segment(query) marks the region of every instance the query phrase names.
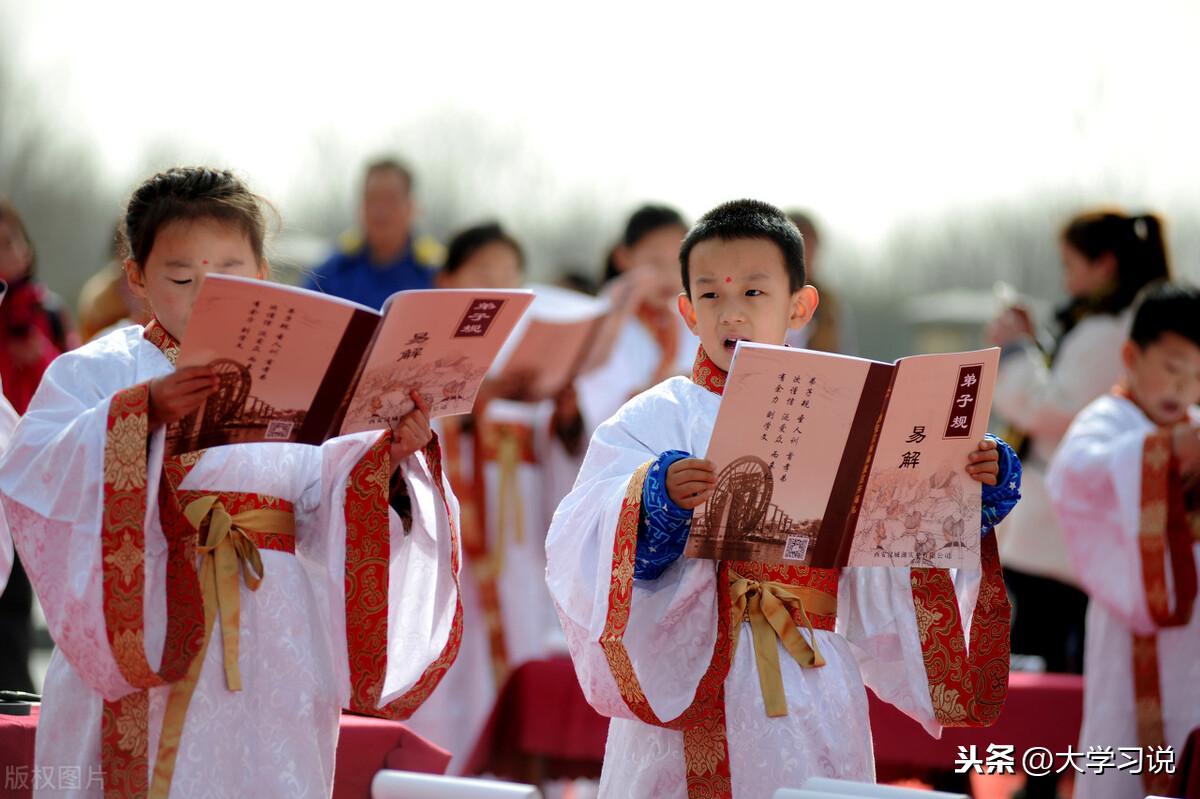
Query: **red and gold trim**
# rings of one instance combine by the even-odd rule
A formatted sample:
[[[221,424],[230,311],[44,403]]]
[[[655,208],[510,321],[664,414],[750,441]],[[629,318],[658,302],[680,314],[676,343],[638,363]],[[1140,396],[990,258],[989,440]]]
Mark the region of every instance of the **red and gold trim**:
[[[944,569],[914,567],[910,571],[910,583],[933,709],[939,725],[951,727],[983,727],[993,724],[1003,707],[1007,695],[1010,647],[1010,605],[1003,580],[995,535],[989,535],[981,541],[981,582],[972,621],[969,650],[965,642],[957,598],[949,572]]]
[[[203,632],[203,607],[199,582],[193,561],[185,559],[194,538],[185,528],[164,524],[168,547],[166,596],[167,600],[167,628],[159,670],[149,666],[144,647],[145,541],[144,521],[147,511],[148,462],[147,457],[149,393],[147,383],[118,392],[111,401],[108,413],[104,471],[104,512],[101,531],[103,606],[107,636],[116,662],[125,680],[137,689],[161,686],[180,678],[199,649]],[[168,480],[163,480],[160,493],[172,490]]]
[[[1177,458],[1173,450],[1173,437],[1170,429],[1163,429],[1147,435],[1143,447],[1141,478],[1141,509],[1138,542],[1148,609],[1155,624],[1161,628],[1184,626],[1190,623],[1197,593],[1194,521],[1189,515]],[[1139,745],[1146,748],[1166,746],[1157,634],[1133,636],[1133,683]],[[1142,774],[1144,789],[1151,794],[1165,794],[1170,775],[1146,773]],[[1171,581],[1167,576],[1166,558],[1170,555]],[[1172,604],[1172,585],[1174,589],[1174,608]]]
[[[146,325],[143,331],[143,337],[156,346],[173,366],[175,365],[179,354],[180,344],[162,325],[155,317]]]
[[[698,348],[696,359],[693,365],[692,379],[694,383],[722,397],[726,383],[727,373],[713,362],[702,346]]]
[[[458,534],[444,486],[439,443],[436,434],[425,450],[426,461],[443,502],[450,526],[451,567],[455,588],[455,610],[448,639],[440,654],[426,669],[410,690],[384,707],[379,706],[387,663],[387,629],[389,589],[390,531],[388,500],[391,434],[385,431],[352,471],[347,484],[345,508],[347,531],[345,567],[346,628],[351,692],[349,709],[355,712],[396,720],[408,719],[436,687],[457,656],[462,637],[462,607],[459,586],[459,551]]]
[[[646,463],[635,472],[628,485],[621,509],[612,558],[608,611],[600,643],[622,697],[632,712],[646,724],[683,731],[689,797],[732,797],[728,747],[726,736],[723,684],[730,666],[731,652],[730,596],[724,587],[729,581],[727,564],[717,563],[718,598],[717,631],[712,659],[700,680],[691,704],[677,718],[662,720],[654,712],[641,686],[623,642],[632,608],[634,566],[643,487],[650,463]]]

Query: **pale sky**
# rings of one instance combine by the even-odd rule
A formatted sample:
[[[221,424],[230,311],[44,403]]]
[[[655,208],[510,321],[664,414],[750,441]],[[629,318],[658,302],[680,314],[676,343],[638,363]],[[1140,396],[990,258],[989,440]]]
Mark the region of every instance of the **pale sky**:
[[[40,100],[73,134],[93,142],[112,181],[138,179],[149,149],[167,142],[190,155],[237,165],[267,196],[287,195],[314,149],[314,134],[338,137],[367,153],[393,143],[386,134],[447,109],[498,124],[543,157],[559,183],[597,184],[624,199],[663,198],[694,214],[736,194],[813,207],[832,225],[871,239],[903,217],[1064,187],[1084,193],[1117,185],[1122,196],[1096,198],[1160,206],[1190,198],[1197,184],[1200,4],[1183,2],[835,3],[721,3],[704,12],[698,2],[485,2],[369,3],[350,0],[320,4],[237,2],[83,2],[0,0],[0,23],[23,76],[40,81]]]

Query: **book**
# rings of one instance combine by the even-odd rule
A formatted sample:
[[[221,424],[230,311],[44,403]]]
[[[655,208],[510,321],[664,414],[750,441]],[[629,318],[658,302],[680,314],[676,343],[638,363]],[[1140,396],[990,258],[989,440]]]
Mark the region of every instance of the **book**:
[[[685,554],[694,557],[805,565],[822,568],[861,566],[979,568],[981,485],[965,472],[968,457],[986,432],[998,365],[999,349],[900,358],[894,364],[778,346],[741,342],[736,349],[706,457],[716,465],[718,476],[714,493],[695,513]]]
[[[610,351],[616,335],[605,335],[613,327],[607,323],[611,308],[609,301],[555,286],[535,285],[533,302],[496,360],[495,370],[500,378],[519,378],[528,386],[523,401],[539,401],[556,396],[578,376],[598,363],[594,353],[607,343]]]
[[[180,349],[176,367],[209,365],[217,372],[221,386],[198,411],[168,427],[166,451],[169,455],[226,444],[268,441],[318,444],[338,435],[393,426],[415,406],[409,393],[417,390],[429,408],[432,418],[469,412],[480,384],[500,349],[533,298],[527,291],[465,290],[410,290],[392,295],[381,312],[329,295],[265,281],[209,274],[200,289]]]

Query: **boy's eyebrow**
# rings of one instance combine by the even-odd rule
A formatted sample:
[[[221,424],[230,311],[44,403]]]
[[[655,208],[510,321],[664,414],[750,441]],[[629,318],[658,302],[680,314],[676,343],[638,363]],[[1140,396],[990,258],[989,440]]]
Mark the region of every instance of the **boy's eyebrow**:
[[[190,261],[178,260],[170,260],[165,263],[165,266],[172,267],[189,267],[192,265]]]
[[[707,276],[699,276],[694,279],[697,284],[708,284],[716,282],[716,278]]]

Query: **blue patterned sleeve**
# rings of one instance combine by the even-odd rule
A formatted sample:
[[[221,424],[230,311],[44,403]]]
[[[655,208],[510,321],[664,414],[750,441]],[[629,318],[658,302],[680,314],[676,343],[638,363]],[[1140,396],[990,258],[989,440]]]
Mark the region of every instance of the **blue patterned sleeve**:
[[[677,450],[668,450],[659,455],[650,467],[644,482],[635,559],[634,578],[644,580],[657,578],[682,554],[687,538],[693,512],[679,507],[669,496],[665,484],[667,471],[672,464],[691,455]]]
[[[982,492],[981,537],[988,535],[1013,509],[1021,497],[1020,490],[1022,474],[1022,468],[1020,460],[1013,449],[1006,442],[989,433],[986,438],[996,441],[999,454],[999,472],[997,476],[997,485],[993,486],[983,484]]]

